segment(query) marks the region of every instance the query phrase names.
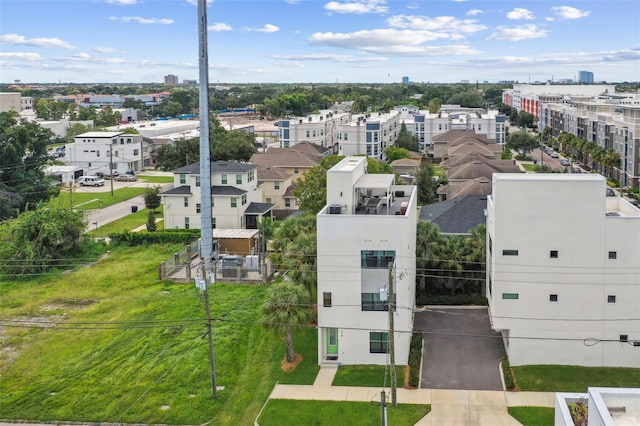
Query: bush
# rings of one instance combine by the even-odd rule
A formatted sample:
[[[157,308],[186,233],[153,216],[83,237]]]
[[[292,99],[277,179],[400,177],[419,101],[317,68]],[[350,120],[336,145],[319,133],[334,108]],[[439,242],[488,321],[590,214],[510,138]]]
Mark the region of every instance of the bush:
[[[114,244],[120,244],[130,246],[148,245],[150,244],[169,243],[188,244],[190,243],[199,237],[200,231],[196,229],[197,233],[191,232],[185,232],[188,230],[169,230],[171,231],[147,232],[141,232],[133,233],[129,231],[125,231],[121,233],[113,234],[108,235],[113,245]]]
[[[484,306],[488,305],[487,298],[482,294],[474,293],[476,294],[438,295],[432,295],[420,296],[417,301],[417,304],[422,305],[428,304],[433,305],[479,305]]]
[[[501,362],[503,374],[504,383],[507,390],[514,390],[516,386],[515,387],[515,382],[508,358],[506,355]]]
[[[420,380],[420,367],[422,355],[422,345],[423,337],[421,333],[413,333],[410,345],[409,364],[409,386],[414,387],[418,387]]]

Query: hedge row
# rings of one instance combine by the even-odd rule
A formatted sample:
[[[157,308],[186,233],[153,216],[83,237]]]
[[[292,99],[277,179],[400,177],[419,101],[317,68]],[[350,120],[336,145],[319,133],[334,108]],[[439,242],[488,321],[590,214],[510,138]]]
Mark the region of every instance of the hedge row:
[[[512,371],[510,367],[510,364],[507,356],[505,356],[501,362],[503,375],[505,386],[507,390],[515,390],[515,383]]]
[[[186,230],[165,230],[167,231],[149,232],[139,232],[133,233],[129,231],[125,231],[121,233],[110,234],[109,237],[113,244],[121,244],[131,246],[135,246],[152,244],[165,243],[188,244],[190,243],[199,237],[199,229],[197,235],[193,232],[183,232]]]
[[[420,367],[422,355],[422,343],[423,337],[421,333],[413,333],[410,346],[409,363],[409,385],[412,387],[418,387],[420,380]]]
[[[420,297],[417,301],[418,304],[423,305],[427,304],[432,305],[478,305],[485,306],[488,304],[487,299],[483,294],[474,294],[441,295],[428,295],[425,297]]]

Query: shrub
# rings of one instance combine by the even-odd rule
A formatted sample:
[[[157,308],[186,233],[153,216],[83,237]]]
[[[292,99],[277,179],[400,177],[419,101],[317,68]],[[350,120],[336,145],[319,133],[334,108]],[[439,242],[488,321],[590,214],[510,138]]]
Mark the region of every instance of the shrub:
[[[192,232],[175,232],[178,231],[186,231],[184,230],[173,230],[171,231],[147,232],[141,232],[133,233],[129,231],[125,231],[121,233],[110,234],[109,237],[111,240],[112,244],[121,244],[131,246],[165,243],[170,243],[187,244],[198,238],[200,233],[199,229],[197,235]]]
[[[429,295],[423,296],[421,294],[416,303],[422,305],[426,304],[435,305],[479,305],[484,306],[488,305],[487,299],[483,294],[476,293],[472,294],[441,295]]]
[[[507,390],[515,390],[515,382],[508,358],[506,355],[501,362],[505,386]]]
[[[420,379],[420,366],[422,355],[422,345],[423,337],[421,333],[413,333],[410,345],[409,364],[409,385],[412,387],[418,387]]]

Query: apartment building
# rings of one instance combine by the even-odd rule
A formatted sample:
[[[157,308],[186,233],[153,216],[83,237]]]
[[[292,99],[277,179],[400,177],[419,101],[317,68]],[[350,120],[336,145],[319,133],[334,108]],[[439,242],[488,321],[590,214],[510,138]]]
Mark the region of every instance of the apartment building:
[[[99,172],[108,173],[112,170],[123,174],[130,170],[136,172],[143,169],[146,163],[150,161],[151,148],[149,143],[144,141],[142,135],[130,134],[117,131],[109,132],[92,131],[77,135],[74,139],[75,143],[66,145],[66,157],[70,165],[82,168],[86,174],[92,175]]]
[[[370,113],[352,116],[351,121],[338,126],[337,133],[337,154],[345,156],[364,155],[380,160],[386,160],[386,156],[385,152],[386,148],[394,144],[397,139],[400,130],[399,111],[392,111],[388,113]]]
[[[257,166],[249,164],[223,161],[211,162],[212,227],[224,229],[257,229],[259,217],[270,216],[274,205],[262,202],[262,189],[257,180]],[[201,224],[201,179],[199,162],[174,170],[174,187],[160,194],[164,205],[164,216],[165,228],[177,228],[181,229],[200,228]]]
[[[394,314],[396,364],[407,364],[413,321],[413,309],[415,305],[415,261],[417,210],[416,186],[394,185],[394,174],[366,174],[367,158],[360,157],[346,157],[327,172],[327,205],[317,214],[318,330],[318,363],[335,362],[343,364],[372,364],[383,365],[389,362],[389,301],[384,299],[390,288],[388,266],[390,262],[394,265],[391,280],[395,297]]]
[[[350,114],[345,112],[340,112],[329,110],[323,110],[318,114],[311,114],[304,117],[294,117],[280,120],[278,123],[280,148],[287,148],[292,147],[301,142],[309,142],[324,147],[333,147],[336,142],[336,134],[338,126],[342,124],[350,121]]]
[[[492,327],[501,333],[511,365],[546,364],[621,367],[638,367],[640,358],[640,222],[640,210],[620,197],[606,197],[606,179],[598,174],[493,174],[493,190],[487,201],[487,275],[486,290]]]

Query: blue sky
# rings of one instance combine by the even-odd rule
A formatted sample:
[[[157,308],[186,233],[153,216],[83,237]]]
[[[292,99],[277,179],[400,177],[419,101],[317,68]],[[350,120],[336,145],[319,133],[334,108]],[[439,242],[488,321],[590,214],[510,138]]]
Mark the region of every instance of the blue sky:
[[[404,75],[417,82],[439,82],[515,80],[529,82],[575,78],[580,70],[592,71],[596,81],[640,81],[640,0],[558,1],[412,0],[213,0],[208,7],[210,83],[399,82]],[[23,82],[161,82],[165,74],[175,74],[181,80],[198,78],[197,0],[0,0],[0,82],[10,83],[17,79]]]

